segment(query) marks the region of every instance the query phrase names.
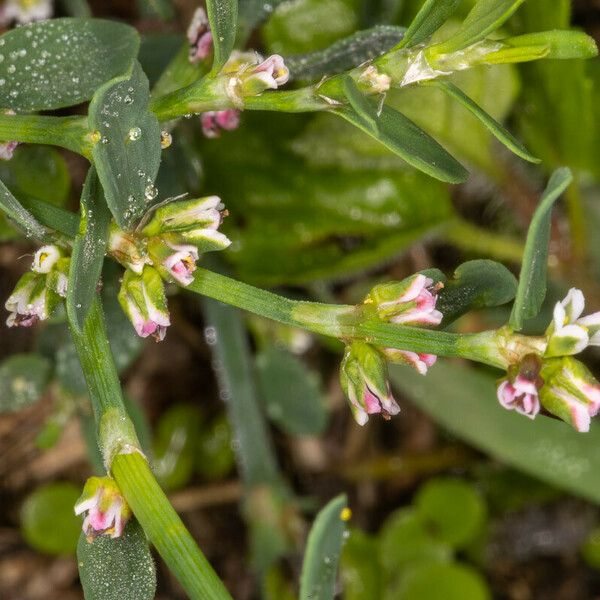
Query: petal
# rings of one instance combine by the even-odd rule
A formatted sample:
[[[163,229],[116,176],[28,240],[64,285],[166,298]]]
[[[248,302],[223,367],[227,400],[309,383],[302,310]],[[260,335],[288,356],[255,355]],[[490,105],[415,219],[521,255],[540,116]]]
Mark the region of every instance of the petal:
[[[569,322],[573,322],[578,319],[583,312],[585,305],[585,300],[582,291],[576,288],[571,288],[561,304],[564,306]]]
[[[560,302],[555,305],[553,313],[553,319],[555,331],[558,332],[563,328],[566,322],[566,313],[565,308],[561,302]]]

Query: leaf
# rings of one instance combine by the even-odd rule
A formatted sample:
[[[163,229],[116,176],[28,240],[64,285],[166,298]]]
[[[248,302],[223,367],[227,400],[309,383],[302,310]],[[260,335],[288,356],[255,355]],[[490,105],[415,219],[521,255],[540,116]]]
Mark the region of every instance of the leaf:
[[[271,345],[265,351],[258,355],[256,361],[258,386],[265,410],[270,419],[280,426],[282,430],[291,435],[318,435],[323,432],[327,424],[328,416],[324,403],[324,397],[317,374],[309,370],[299,358],[281,348]]]
[[[75,105],[90,99],[99,86],[116,77],[130,71],[139,47],[139,36],[134,28],[119,22],[96,19],[63,18],[43,21],[22,26],[8,32],[1,37],[0,86],[0,106],[9,107],[17,111],[30,112],[53,109]]]
[[[342,77],[342,87],[344,94],[349,102],[351,107],[369,129],[368,133],[377,138],[379,137],[378,117],[379,117],[377,108],[361,92],[351,76],[347,75]]]
[[[370,122],[365,120],[353,110],[345,109],[338,109],[336,113],[376,139],[412,166],[435,178],[448,183],[459,183],[465,181],[468,177],[468,173],[443,147],[403,114],[385,105],[377,121],[378,131],[375,135],[370,126]]]
[[[234,444],[232,427],[225,413],[220,413],[210,423],[204,426],[197,437],[195,467],[197,473],[207,480],[216,480],[225,478],[231,471],[235,464],[235,455],[233,451]]]
[[[482,123],[494,136],[499,141],[515,154],[523,159],[533,163],[540,163],[539,159],[530,154],[520,141],[519,141],[497,121],[467,95],[458,87],[449,81],[441,80],[435,83],[461,104]]]
[[[509,323],[512,328],[517,331],[523,328],[523,320],[537,316],[546,294],[546,283],[548,252],[548,246],[550,238],[551,214],[554,203],[566,189],[572,181],[572,175],[570,170],[566,168],[560,168],[553,173],[550,179],[530,224],[525,249],[516,297]]]
[[[383,587],[384,587],[382,571],[377,556],[377,543],[374,538],[357,529],[349,530],[350,534],[344,545],[340,561],[340,577],[344,591],[344,600],[380,600]]]
[[[85,535],[81,533],[77,547],[77,558],[81,583],[84,590],[85,600],[154,600],[156,588],[156,574],[155,565],[148,546],[148,542],[143,530],[137,521],[132,519],[127,525],[122,536],[115,539],[105,536],[99,536],[91,544],[87,541]]]
[[[312,52],[326,48],[342,38],[349,36],[358,29],[358,15],[349,2],[345,0],[294,0],[294,2],[282,2],[262,29],[262,38],[268,51],[286,56],[292,54]]]
[[[219,72],[228,59],[234,47],[236,36],[236,32],[238,8],[238,0],[206,0],[206,6],[212,35],[214,52],[213,67],[212,69],[214,73]]]
[[[51,368],[50,361],[39,354],[30,353],[28,354],[13,354],[0,364],[0,413],[20,410],[37,402],[44,392],[50,378]]]
[[[341,552],[344,533],[346,529],[345,520],[341,519],[348,503],[345,495],[340,495],[329,502],[318,514],[309,534],[302,569],[300,584],[300,600],[333,600],[334,597],[338,563]]]
[[[598,56],[598,49],[595,40],[584,33],[577,31],[567,31],[554,30],[527,34],[502,40],[503,43],[515,48],[542,45],[548,47],[547,59],[584,59]]]
[[[0,178],[14,195],[23,203],[23,198],[32,197],[57,206],[63,206],[68,199],[70,188],[70,177],[67,163],[59,151],[49,146],[29,145],[19,145],[15,151],[12,160],[0,162]]]
[[[441,564],[442,563],[426,563],[416,566],[407,572],[397,588],[392,591],[392,597],[396,600],[491,600],[491,593],[483,577],[472,567],[455,563]]]
[[[442,540],[455,549],[463,549],[476,539],[482,532],[487,512],[485,504],[480,494],[475,490],[473,486],[460,479],[454,478],[438,478],[430,480],[420,488],[413,502],[416,513],[428,530],[433,532],[434,536]]]
[[[455,270],[454,277],[444,283],[444,287],[439,294],[437,307],[444,316],[444,326],[473,309],[479,308],[500,306],[514,300],[517,288],[517,280],[511,272],[501,264],[490,260],[474,260],[462,264]]]
[[[342,73],[380,56],[392,48],[403,38],[405,28],[387,25],[379,25],[369,29],[356,32],[349,36],[335,42],[325,49],[307,53],[285,56],[285,63],[289,70],[292,79],[316,80],[328,75]]]
[[[81,196],[81,218],[79,232],[74,242],[70,267],[67,297],[67,311],[70,321],[81,329],[96,294],[108,242],[108,229],[111,218],[95,169],[92,165],[88,172]]]
[[[79,226],[79,218],[77,214],[46,202],[32,197],[24,197],[22,203],[25,208],[44,226],[63,234],[69,237],[73,238],[77,235]]]
[[[416,16],[410,25],[402,41],[398,44],[397,48],[411,47],[424,42],[430,38],[453,14],[460,3],[460,0],[426,0]]]
[[[21,509],[21,529],[26,540],[30,546],[41,552],[52,555],[70,555],[75,554],[78,538],[81,531],[81,520],[73,513],[73,508],[82,491],[72,483],[64,482],[48,483],[38,488],[27,497]]]
[[[36,239],[42,241],[48,239],[48,233],[44,227],[38,222],[32,214],[23,207],[11,193],[1,180],[0,183],[0,207],[11,220],[22,229],[26,237]]]
[[[580,434],[562,422],[541,416],[532,421],[501,407],[496,398],[496,382],[494,376],[444,361],[438,361],[425,378],[407,368],[399,367],[390,367],[391,379],[396,388],[406,394],[415,405],[433,418],[439,425],[467,443],[497,459],[551,485],[568,491],[596,503],[600,503],[600,481],[595,475],[600,468],[600,426],[595,422],[587,435]]]
[[[455,52],[479,41],[497,29],[517,10],[524,0],[478,0],[456,33],[446,41],[434,47],[434,53],[441,54]]]
[[[238,38],[240,47],[245,46],[245,42],[254,28],[268,18],[278,5],[286,0],[273,0],[266,2],[263,0],[238,0]]]
[[[120,228],[128,229],[143,215],[151,201],[155,199],[158,192],[154,185],[161,158],[160,129],[157,119],[148,109],[149,93],[148,80],[137,62],[130,77],[121,77],[111,81],[97,91],[90,105],[89,120],[91,127],[98,131],[100,139],[92,149],[93,160],[109,207]]]

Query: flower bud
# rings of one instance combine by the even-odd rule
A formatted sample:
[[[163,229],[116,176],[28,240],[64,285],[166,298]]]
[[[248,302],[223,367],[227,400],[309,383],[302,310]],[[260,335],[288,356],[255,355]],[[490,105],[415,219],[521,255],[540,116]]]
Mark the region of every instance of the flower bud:
[[[571,357],[565,357],[545,360],[541,372],[544,384],[540,392],[541,403],[546,410],[573,426],[578,432],[585,432],[589,431],[591,419],[600,411],[600,385],[587,368],[579,361]]]
[[[45,320],[56,307],[60,299],[57,294],[46,287],[47,277],[42,274],[27,272],[20,278],[12,293],[5,303],[5,308],[11,313],[7,319],[6,323],[8,327],[20,326],[29,328],[41,320]]]
[[[222,130],[231,131],[238,128],[240,121],[240,114],[239,110],[229,109],[228,110],[204,112],[201,116],[201,122],[203,134],[208,138],[218,138]]]
[[[600,311],[581,318],[585,305],[585,301],[582,291],[572,287],[568,293],[565,299],[555,305],[552,322],[546,332],[548,339],[548,345],[545,353],[546,357],[555,357],[573,355],[582,351],[589,345],[600,345]]]
[[[85,484],[82,494],[75,505],[74,510],[76,515],[87,513],[83,521],[82,528],[89,542],[100,535],[104,535],[116,538],[121,536],[125,526],[131,515],[131,510],[122,495],[114,480],[108,477],[90,477]]]
[[[341,364],[340,373],[340,380],[342,388],[349,401],[355,419],[359,425],[364,425],[368,420],[370,414],[380,413],[386,420],[401,410],[392,396],[388,380],[387,365],[383,356],[377,349],[370,345],[361,341],[354,341],[346,346],[344,357]]]
[[[142,242],[133,234],[121,230],[115,223],[111,223],[109,231],[109,237],[107,250],[110,255],[122,265],[126,268],[138,274],[142,273],[144,266],[150,262],[146,250],[143,246]]]
[[[125,272],[119,293],[118,298],[122,308],[132,323],[138,335],[145,338],[152,334],[157,341],[162,341],[166,334],[166,328],[170,325],[170,321],[164,287],[161,277],[153,267],[145,266],[141,275],[136,274],[129,270]]]
[[[189,60],[192,64],[198,63],[207,58],[212,50],[213,42],[212,34],[210,30],[208,18],[203,7],[198,7],[194,13],[187,31],[187,37],[190,45]]]
[[[31,268],[32,271],[43,274],[48,274],[55,266],[62,256],[62,251],[57,245],[45,245],[36,251]]]
[[[48,274],[46,284],[47,288],[62,298],[67,298],[68,280],[70,265],[70,257],[61,257],[55,264],[53,269]]]
[[[435,284],[433,280],[421,274],[417,274],[398,282],[391,282],[376,286],[365,298],[364,303],[374,305],[380,318],[393,323],[408,325],[439,325],[443,318],[442,312],[436,310],[437,292],[441,284]]]
[[[183,245],[185,244],[172,245],[165,241],[164,236],[150,238],[148,246],[150,255],[154,264],[163,278],[169,281],[173,280],[185,286],[189,285],[193,280],[193,274],[196,269],[196,262],[199,257],[198,249],[193,245]]]
[[[513,410],[532,419],[539,413],[540,409],[539,391],[543,384],[543,380],[540,376],[541,360],[536,354],[529,354],[519,364],[510,368],[507,377],[498,383],[497,396],[501,405],[508,410]]]
[[[437,360],[437,356],[432,354],[418,353],[390,348],[384,348],[382,351],[388,361],[397,364],[405,364],[412,367],[421,375],[426,375],[429,367],[433,366]]]

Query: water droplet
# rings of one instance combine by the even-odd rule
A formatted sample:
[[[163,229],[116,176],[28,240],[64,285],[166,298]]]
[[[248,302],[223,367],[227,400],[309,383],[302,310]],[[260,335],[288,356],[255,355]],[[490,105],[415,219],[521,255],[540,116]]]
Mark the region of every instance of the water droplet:
[[[123,100],[125,104],[130,105],[132,104],[134,100],[132,99],[134,98],[129,95],[126,95]]]
[[[129,130],[128,135],[128,139],[132,141],[134,141],[138,140],[141,136],[142,132],[140,128],[138,127],[133,127]]]
[[[147,200],[153,200],[158,194],[158,190],[154,185],[150,184],[145,189],[144,195]]]

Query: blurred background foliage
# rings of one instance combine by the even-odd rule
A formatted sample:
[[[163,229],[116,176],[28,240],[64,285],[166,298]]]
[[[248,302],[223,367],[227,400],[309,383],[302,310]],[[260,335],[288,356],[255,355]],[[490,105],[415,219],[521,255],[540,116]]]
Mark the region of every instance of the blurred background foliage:
[[[544,416],[531,423],[497,407],[492,370],[441,360],[425,379],[400,367],[392,374],[402,413],[391,422],[371,422],[363,430],[353,423],[336,380],[340,345],[183,295],[171,298],[173,325],[163,346],[140,343],[116,303],[119,269],[106,265],[103,290],[111,346],[126,385],[130,412],[160,481],[236,599],[295,599],[307,526],[328,499],[345,490],[353,513],[341,558],[339,596],[348,600],[484,600],[488,598],[589,600],[600,595],[600,479],[600,426],[584,436]],[[550,308],[571,284],[583,288],[591,311],[600,309],[600,208],[600,69],[598,59],[480,67],[452,76],[453,82],[514,133],[543,162],[533,166],[508,153],[472,115],[438,89],[422,87],[389,92],[388,102],[419,124],[469,167],[471,178],[462,186],[448,186],[416,171],[360,131],[331,115],[243,114],[241,127],[216,139],[203,138],[198,118],[184,119],[173,132],[174,143],[164,154],[157,184],[162,198],[183,193],[220,195],[230,212],[224,230],[235,243],[212,268],[229,271],[242,280],[300,298],[355,303],[376,283],[434,266],[450,275],[464,260],[492,257],[517,272],[526,229],[548,174],[558,166],[569,166],[577,177],[553,223],[547,310],[527,327],[534,333],[548,321]],[[0,503],[0,595],[6,599],[80,598],[74,559],[79,523],[70,510],[81,482],[93,471],[101,471],[84,383],[62,314],[35,332],[2,331],[0,374]],[[324,48],[355,31],[377,24],[407,25],[421,5],[421,0],[295,0],[266,2],[241,2],[242,34],[251,32],[251,47],[288,56]],[[140,59],[153,84],[184,42],[183,30],[196,4],[188,1],[89,2],[66,0],[58,4],[59,14],[91,14],[129,20],[144,35]],[[69,153],[46,147],[20,145],[13,160],[0,164],[0,178],[25,205],[41,199],[74,210],[86,165]],[[574,26],[600,36],[600,6],[591,0],[527,0],[504,28],[511,34]],[[0,216],[0,291],[5,298],[28,260],[17,260],[32,250]],[[506,322],[505,307],[470,313],[451,326],[457,331],[471,332]],[[158,598],[185,597],[160,564]],[[599,375],[600,355],[590,349],[588,360]],[[456,17],[464,16],[474,2],[463,0]]]

